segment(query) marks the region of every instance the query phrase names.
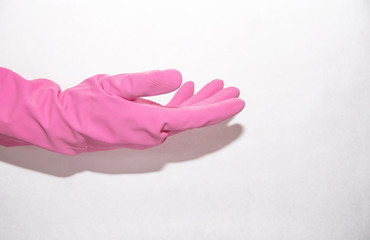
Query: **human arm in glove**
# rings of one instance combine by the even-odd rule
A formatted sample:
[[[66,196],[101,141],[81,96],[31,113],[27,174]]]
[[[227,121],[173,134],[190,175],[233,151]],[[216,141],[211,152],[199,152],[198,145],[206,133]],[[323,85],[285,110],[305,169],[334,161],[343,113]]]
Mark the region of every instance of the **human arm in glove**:
[[[126,73],[114,75],[98,74],[86,79],[76,86],[61,91],[59,85],[49,79],[41,79],[27,80],[9,69],[0,67],[0,145],[6,146],[35,145],[56,152],[69,155],[75,155],[80,153],[114,149],[123,147],[137,149],[143,149],[158,145],[164,142],[167,137],[189,129],[203,127],[218,123],[240,112],[244,107],[244,101],[238,98],[240,92],[234,87],[223,88],[223,80],[213,80],[194,95],[194,85],[191,81],[184,83],[167,105],[161,105],[141,97],[170,93],[180,87],[182,80],[181,74],[175,68],[162,71],[156,70],[138,73]]]

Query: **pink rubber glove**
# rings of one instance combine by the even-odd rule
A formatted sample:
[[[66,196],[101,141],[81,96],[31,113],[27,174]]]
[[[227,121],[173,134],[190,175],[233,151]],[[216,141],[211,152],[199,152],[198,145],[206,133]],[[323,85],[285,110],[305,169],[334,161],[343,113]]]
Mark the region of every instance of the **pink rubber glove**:
[[[59,85],[48,79],[27,80],[9,69],[0,68],[0,144],[4,146],[35,145],[53,151],[69,155],[75,155],[79,153],[114,149],[124,147],[138,149],[143,149],[161,144],[169,136],[188,129],[209,126],[220,122],[240,112],[244,107],[244,101],[238,98],[239,92],[236,88],[223,88],[223,82],[219,80],[214,80],[193,96],[194,87],[192,82],[185,83],[166,107],[140,97],[151,96],[172,92],[180,86],[182,80],[181,75],[177,70],[171,69],[161,71],[157,70],[138,73],[131,73],[112,75],[98,74],[83,81],[74,87],[61,91]]]

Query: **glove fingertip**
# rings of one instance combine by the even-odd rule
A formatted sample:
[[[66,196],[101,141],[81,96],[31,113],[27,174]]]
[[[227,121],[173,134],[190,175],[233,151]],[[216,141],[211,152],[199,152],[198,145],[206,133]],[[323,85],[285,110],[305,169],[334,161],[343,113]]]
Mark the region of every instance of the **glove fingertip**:
[[[174,90],[178,89],[181,85],[182,81],[182,76],[180,72],[176,69],[171,68],[162,71],[163,77],[166,78],[169,89],[173,89]]]

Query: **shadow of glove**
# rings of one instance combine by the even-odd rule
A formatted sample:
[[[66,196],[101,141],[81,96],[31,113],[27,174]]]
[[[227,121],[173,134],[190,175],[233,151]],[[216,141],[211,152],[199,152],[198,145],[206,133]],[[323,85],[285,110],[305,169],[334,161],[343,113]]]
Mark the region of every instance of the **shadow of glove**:
[[[242,110],[245,103],[237,97],[213,99],[211,96],[195,99],[196,95],[187,97],[181,104],[171,104],[164,106],[142,98],[171,92],[180,87],[182,79],[180,73],[174,69],[149,71],[138,73],[127,73],[114,75],[98,74],[87,79],[75,86],[62,91],[56,82],[46,79],[26,80],[19,75],[6,68],[0,68],[0,95],[2,100],[0,104],[0,134],[21,143],[35,145],[56,152],[69,155],[75,155],[80,153],[114,149],[123,147],[137,149],[143,149],[162,144],[171,133],[175,133],[189,129],[203,127],[215,124],[233,116]],[[174,101],[180,102],[180,96],[186,91],[182,91],[184,84],[179,94],[175,94]]]

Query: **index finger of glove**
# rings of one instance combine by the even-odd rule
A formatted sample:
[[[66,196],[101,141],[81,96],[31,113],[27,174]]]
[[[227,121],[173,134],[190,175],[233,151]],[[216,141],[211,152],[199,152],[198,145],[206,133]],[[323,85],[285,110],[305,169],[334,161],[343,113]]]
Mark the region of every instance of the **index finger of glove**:
[[[213,125],[223,121],[237,114],[243,109],[245,105],[244,101],[238,98],[232,98],[219,102],[211,104],[205,105],[186,107],[172,108],[166,108],[163,114],[164,119],[165,123],[163,129],[164,131],[183,130],[202,127]]]

